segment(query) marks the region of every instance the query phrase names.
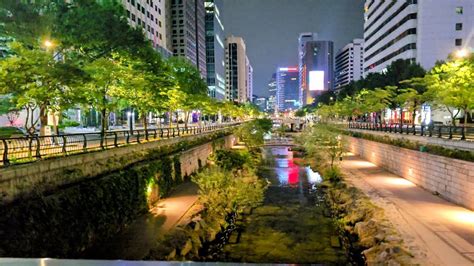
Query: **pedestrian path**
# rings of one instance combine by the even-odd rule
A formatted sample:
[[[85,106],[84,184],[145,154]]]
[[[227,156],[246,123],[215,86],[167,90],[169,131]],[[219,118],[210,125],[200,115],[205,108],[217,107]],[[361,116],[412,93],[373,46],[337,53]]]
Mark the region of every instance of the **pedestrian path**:
[[[178,186],[170,196],[156,203],[150,212],[138,218],[129,226],[117,235],[107,241],[96,245],[86,256],[87,259],[115,259],[142,260],[157,243],[158,238],[176,226],[181,219],[196,202],[198,198],[198,189],[197,185],[191,182],[187,182]]]
[[[348,154],[344,159],[341,166],[347,180],[368,195],[375,204],[384,209],[387,217],[397,229],[401,235],[407,247],[414,256],[416,261],[423,265],[474,265],[474,212],[447,201],[417,186],[411,182],[387,171],[353,154]]]

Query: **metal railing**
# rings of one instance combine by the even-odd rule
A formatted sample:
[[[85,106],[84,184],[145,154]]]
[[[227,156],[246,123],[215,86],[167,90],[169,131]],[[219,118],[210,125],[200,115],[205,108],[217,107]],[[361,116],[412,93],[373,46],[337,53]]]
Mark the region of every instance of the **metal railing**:
[[[423,125],[399,124],[375,123],[365,122],[349,122],[348,127],[352,129],[358,129],[393,133],[417,135],[421,136],[441,138],[455,140],[474,141],[474,127],[470,126],[456,126],[434,125]]]
[[[11,165],[31,162],[51,157],[56,157],[88,152],[93,151],[109,149],[127,145],[180,137],[187,136],[198,135],[222,129],[235,127],[241,123],[226,123],[224,124],[216,124],[199,127],[200,126],[193,126],[185,128],[160,128],[144,130],[135,130],[107,131],[104,135],[99,132],[70,134],[47,136],[31,136],[8,138],[0,138],[0,167],[5,167]]]

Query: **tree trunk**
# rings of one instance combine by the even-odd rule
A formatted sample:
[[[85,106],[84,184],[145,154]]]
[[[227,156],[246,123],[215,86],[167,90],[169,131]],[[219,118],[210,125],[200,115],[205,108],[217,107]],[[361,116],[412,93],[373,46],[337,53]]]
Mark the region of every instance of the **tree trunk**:
[[[30,131],[30,127],[28,127],[28,123],[30,114],[30,109],[31,109],[30,107],[26,107],[26,116],[25,120],[24,127],[27,133],[31,136],[32,134]]]
[[[47,135],[46,134],[46,128],[48,120],[47,111],[47,110],[46,106],[41,106],[40,108],[40,112],[39,116],[41,125],[40,131],[40,135],[43,136]]]
[[[169,119],[168,123],[168,127],[171,128],[172,126],[172,111],[170,108],[168,111],[168,121]]]
[[[59,135],[58,121],[56,119],[56,112],[53,112],[52,116],[53,122],[53,130],[55,135]],[[59,121],[59,118],[58,119]]]
[[[462,111],[464,111],[464,127],[465,129],[467,125],[467,121],[469,109],[467,108],[466,108]]]
[[[108,120],[106,116],[107,116],[107,111],[105,108],[101,110],[101,134],[104,135],[105,135],[105,133],[107,126],[107,120]]]
[[[147,114],[146,112],[142,114],[143,124],[143,125],[145,132],[145,137],[147,141],[148,139],[148,127]]]
[[[400,133],[403,133],[403,108],[400,108]]]
[[[185,111],[185,120],[184,121],[185,125],[185,129],[189,128],[188,127],[189,117],[189,112],[187,111]]]

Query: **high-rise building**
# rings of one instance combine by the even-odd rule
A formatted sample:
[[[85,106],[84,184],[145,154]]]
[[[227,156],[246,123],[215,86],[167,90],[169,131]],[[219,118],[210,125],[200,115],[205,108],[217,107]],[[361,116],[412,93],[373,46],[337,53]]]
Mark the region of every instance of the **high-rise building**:
[[[166,49],[168,45],[166,33],[166,8],[164,0],[121,0],[126,10],[129,24],[135,27],[140,27],[144,30],[145,35],[152,43],[156,50],[163,54],[166,57],[172,54]]]
[[[224,27],[221,20],[221,7],[219,4],[223,1],[215,0],[206,0],[205,5],[206,15],[205,19],[206,41],[206,52],[207,74],[207,83],[209,90],[209,95],[212,97],[220,100],[225,99],[225,62]]]
[[[299,82],[298,78],[299,74],[297,67],[281,67],[277,69],[276,80],[277,89],[276,98],[276,103],[277,111],[281,112],[298,109],[301,106],[299,100]]]
[[[206,14],[204,0],[167,0],[167,31],[169,43],[168,48],[172,51],[174,55],[184,57],[191,61],[199,70],[203,78],[207,78],[206,67],[206,51],[205,20]]]
[[[299,75],[299,100],[302,105],[305,105],[305,101],[303,101],[303,91],[306,84],[302,83],[306,81],[305,76],[305,71],[301,71],[304,69],[303,62],[303,55],[305,54],[306,46],[306,42],[312,41],[316,41],[317,39],[317,33],[314,33],[309,32],[305,33],[301,33],[298,39],[298,47]]]
[[[252,102],[253,100],[253,68],[247,56],[246,61],[247,77],[246,84],[247,100]]]
[[[317,37],[315,33],[302,33],[299,38],[299,100],[302,105],[308,105],[313,103],[316,96],[325,91],[332,90],[334,86],[333,84],[334,68],[333,41],[315,40]]]
[[[240,37],[230,36],[226,38],[226,57],[225,55],[226,62],[225,66],[226,70],[226,99],[231,101],[243,103],[251,100],[251,95],[250,89],[254,86],[249,84],[249,61],[246,52],[246,46],[244,40]]]
[[[473,45],[474,1],[470,0],[454,0],[450,1],[438,0],[418,0],[396,1],[366,0],[365,4],[364,43],[364,75],[373,72],[381,72],[396,59],[408,59],[418,63],[425,69],[432,68],[437,60],[446,60],[449,54],[461,49],[472,50]]]
[[[363,76],[363,39],[355,39],[349,43],[339,50],[336,56],[335,63],[335,89],[339,89],[353,81],[360,80]]]
[[[273,73],[271,78],[268,84],[268,89],[269,95],[267,103],[267,111],[271,112],[272,111],[276,110],[276,95],[277,91],[276,78],[276,73]]]
[[[259,109],[261,112],[267,111],[267,105],[268,99],[264,97],[256,97],[253,102]]]

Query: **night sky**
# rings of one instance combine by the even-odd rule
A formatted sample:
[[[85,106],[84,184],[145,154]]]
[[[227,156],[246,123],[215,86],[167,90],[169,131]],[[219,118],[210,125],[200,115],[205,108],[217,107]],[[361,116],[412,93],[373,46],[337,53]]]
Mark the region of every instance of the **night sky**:
[[[223,2],[222,11],[223,24],[227,35],[242,36],[246,43],[248,56],[254,69],[254,94],[260,96],[267,96],[267,83],[278,66],[298,66],[297,55],[298,37],[300,32],[317,32],[320,39],[334,41],[335,52],[354,38],[363,38],[363,0],[219,0]]]

